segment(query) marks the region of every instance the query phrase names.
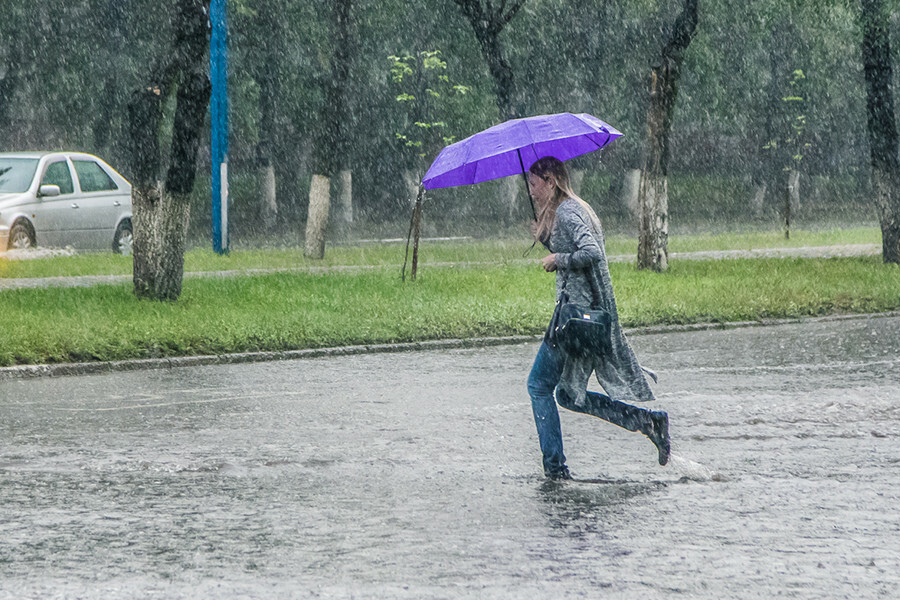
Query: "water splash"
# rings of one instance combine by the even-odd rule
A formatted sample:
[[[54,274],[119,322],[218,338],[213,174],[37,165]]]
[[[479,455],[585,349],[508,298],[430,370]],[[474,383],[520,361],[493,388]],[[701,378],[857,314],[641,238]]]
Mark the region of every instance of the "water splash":
[[[684,478],[693,481],[707,482],[708,481],[724,481],[725,479],[722,475],[716,472],[704,465],[676,454],[672,453],[669,460],[669,465],[676,470],[681,473]]]
[[[48,258],[62,256],[74,256],[78,253],[70,245],[63,248],[48,248],[42,247],[36,248],[5,250],[0,250],[0,258],[5,258],[11,260],[24,260]]]

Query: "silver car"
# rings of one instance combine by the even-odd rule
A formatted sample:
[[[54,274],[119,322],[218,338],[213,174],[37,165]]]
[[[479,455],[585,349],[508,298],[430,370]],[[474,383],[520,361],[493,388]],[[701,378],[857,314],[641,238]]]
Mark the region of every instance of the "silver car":
[[[70,246],[77,249],[111,249],[117,253],[130,254],[133,241],[131,191],[131,184],[104,161],[90,154],[71,152],[24,152],[20,153],[0,153],[0,251],[29,248],[37,245],[55,247]]]

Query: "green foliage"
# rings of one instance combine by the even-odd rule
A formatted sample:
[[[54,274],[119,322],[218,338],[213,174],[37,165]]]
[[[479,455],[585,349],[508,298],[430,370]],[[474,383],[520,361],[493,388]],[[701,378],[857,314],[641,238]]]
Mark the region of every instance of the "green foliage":
[[[805,173],[866,179],[868,151],[857,20],[858,3],[763,0],[746,2],[704,1],[698,34],[686,53],[673,132],[670,172],[741,177],[759,160],[759,148],[774,139],[782,149],[798,127],[804,141],[778,168],[801,161]],[[402,173],[432,156],[449,140],[463,137],[498,122],[494,85],[470,25],[451,0],[355,0],[353,18],[357,57],[350,78],[352,105],[347,122],[356,142],[346,153],[354,175],[359,214],[371,219],[391,219],[404,197]],[[121,150],[126,97],[169,48],[174,0],[121,2],[110,0],[6,0],[0,24],[0,118],[0,150],[67,147],[98,152],[119,169],[126,163]],[[649,63],[658,56],[660,39],[682,3],[650,0],[623,2],[573,2],[529,0],[502,32],[502,42],[519,90],[515,102],[525,115],[565,111],[594,113],[626,134],[604,153],[604,166],[585,160],[588,173],[614,177],[640,162]],[[305,213],[304,187],[309,176],[314,140],[319,139],[334,43],[328,16],[332,3],[229,0],[231,109],[230,171],[236,176],[257,177],[257,146],[261,140],[259,79],[272,71],[271,48],[279,52],[275,155],[279,189],[279,214],[285,226],[301,229]],[[773,56],[781,79],[801,67],[805,78],[792,88],[787,79],[776,94],[781,112],[789,107],[796,113],[768,139]],[[462,201],[452,205],[461,218],[478,211],[485,202],[483,193],[439,192]],[[434,81],[426,86],[414,85],[419,68]],[[440,109],[432,114],[416,114],[423,101]],[[109,123],[109,139],[103,143],[97,130]],[[426,130],[416,123],[446,123]]]
[[[785,106],[785,111],[787,115],[788,129],[781,132],[781,139],[776,137],[768,142],[763,148],[769,150],[778,150],[780,143],[784,146],[784,156],[789,157],[790,165],[785,165],[783,169],[799,168],[805,152],[813,145],[806,140],[807,118],[804,110],[808,99],[802,94],[806,77],[802,69],[795,69],[788,83],[790,95],[785,96],[781,99]]]
[[[448,106],[457,98],[465,95],[472,90],[469,86],[451,82],[447,73],[447,64],[439,50],[420,51],[415,55],[389,55],[391,81],[399,91],[395,97],[403,110],[401,129],[394,134],[405,148],[413,150],[421,160],[433,154],[442,146],[451,143],[455,137],[450,131],[446,119],[450,110]]]

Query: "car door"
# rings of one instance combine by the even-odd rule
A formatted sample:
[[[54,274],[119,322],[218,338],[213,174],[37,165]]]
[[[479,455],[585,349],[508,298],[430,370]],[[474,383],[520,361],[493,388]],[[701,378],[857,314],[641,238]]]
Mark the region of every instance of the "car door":
[[[104,249],[111,247],[117,223],[124,209],[122,205],[128,201],[115,182],[97,160],[89,157],[72,156],[71,159],[77,179],[79,215],[83,227],[86,247]]]
[[[77,205],[75,194],[74,182],[68,161],[65,156],[52,158],[45,165],[41,178],[40,185],[55,185],[59,187],[61,193],[57,196],[46,196],[40,197],[34,207],[32,222],[35,231],[36,243],[41,246],[55,246],[76,245],[70,232],[73,227],[77,227],[76,219]]]

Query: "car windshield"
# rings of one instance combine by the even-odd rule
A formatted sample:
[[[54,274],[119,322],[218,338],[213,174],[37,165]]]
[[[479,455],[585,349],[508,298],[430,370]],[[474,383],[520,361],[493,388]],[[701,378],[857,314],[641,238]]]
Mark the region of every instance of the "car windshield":
[[[29,187],[32,182],[39,160],[35,158],[16,158],[0,157],[0,193],[18,193],[25,192]]]

